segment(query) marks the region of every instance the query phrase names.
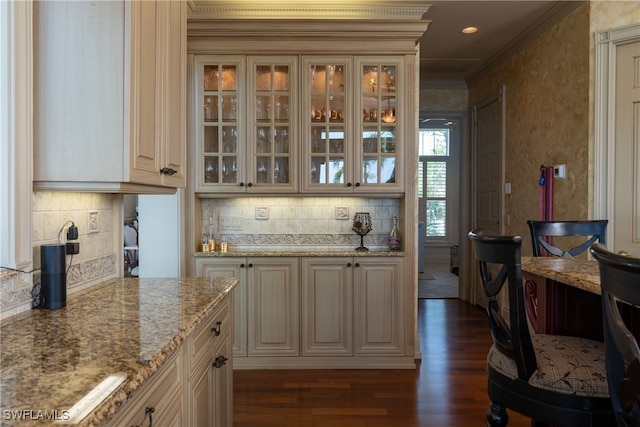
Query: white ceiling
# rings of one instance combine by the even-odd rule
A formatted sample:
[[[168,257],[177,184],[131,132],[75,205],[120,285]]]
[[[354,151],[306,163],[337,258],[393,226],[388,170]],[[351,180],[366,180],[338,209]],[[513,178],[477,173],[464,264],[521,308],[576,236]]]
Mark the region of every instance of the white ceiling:
[[[584,2],[576,1],[533,1],[521,0],[499,1],[466,1],[448,0],[446,1],[432,1],[425,18],[432,21],[421,41],[421,80],[445,80],[458,81],[468,79],[493,60],[506,55],[530,41]],[[475,26],[480,29],[477,33],[469,35],[462,34],[460,30],[467,26]]]

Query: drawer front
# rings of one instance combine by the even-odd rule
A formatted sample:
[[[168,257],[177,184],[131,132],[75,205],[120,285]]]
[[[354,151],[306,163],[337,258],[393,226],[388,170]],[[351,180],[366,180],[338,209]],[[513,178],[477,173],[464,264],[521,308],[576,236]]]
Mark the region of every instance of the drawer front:
[[[171,425],[178,419],[182,418],[183,362],[182,348],[178,348],[176,351],[154,375],[150,380],[140,388],[107,425],[112,426],[149,426],[149,415],[146,408],[153,408],[152,418],[154,425]]]
[[[205,319],[192,336],[189,341],[190,371],[191,373],[203,363],[208,363],[212,357],[216,346],[216,342],[221,340],[222,338],[230,329],[229,304],[228,298],[225,298],[215,310]]]

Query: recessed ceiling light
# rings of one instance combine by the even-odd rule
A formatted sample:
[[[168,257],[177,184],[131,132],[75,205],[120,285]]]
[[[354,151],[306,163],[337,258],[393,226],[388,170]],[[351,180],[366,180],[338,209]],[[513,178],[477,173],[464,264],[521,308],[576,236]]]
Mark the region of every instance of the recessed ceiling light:
[[[466,27],[461,30],[462,33],[465,34],[472,34],[477,32],[478,30],[478,28],[473,26],[469,26],[471,27]]]

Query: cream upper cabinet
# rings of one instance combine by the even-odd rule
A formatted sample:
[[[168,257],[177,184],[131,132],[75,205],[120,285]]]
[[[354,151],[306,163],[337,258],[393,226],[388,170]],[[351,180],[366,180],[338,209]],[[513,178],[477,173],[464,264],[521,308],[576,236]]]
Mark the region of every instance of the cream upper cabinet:
[[[397,121],[397,106],[402,104],[402,57],[304,57],[302,61],[303,77],[302,112],[304,158],[302,164],[303,192],[356,193],[396,193],[402,191],[402,160],[400,127]]]
[[[195,184],[197,192],[272,193],[297,191],[298,157],[297,134],[297,57],[242,57],[205,55],[195,57],[197,118],[195,161]]]
[[[143,193],[171,193],[186,183],[186,4],[182,2],[133,2],[112,1],[108,2],[35,2],[34,68],[34,188],[49,189]]]

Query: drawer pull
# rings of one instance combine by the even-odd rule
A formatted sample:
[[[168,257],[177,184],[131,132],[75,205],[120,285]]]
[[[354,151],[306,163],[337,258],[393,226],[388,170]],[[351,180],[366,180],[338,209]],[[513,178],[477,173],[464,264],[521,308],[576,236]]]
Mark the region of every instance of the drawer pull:
[[[225,357],[221,355],[214,360],[213,367],[218,368],[220,368],[225,365],[228,359]]]
[[[211,329],[211,333],[215,335],[213,336],[219,336],[221,332],[221,327],[222,323],[221,321],[217,321],[216,323],[216,327],[212,327]]]
[[[152,415],[155,411],[155,408],[153,407],[146,407],[145,410],[145,417],[148,416],[149,420],[149,427],[152,427],[153,425]]]

